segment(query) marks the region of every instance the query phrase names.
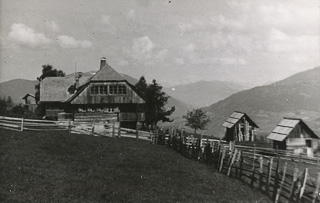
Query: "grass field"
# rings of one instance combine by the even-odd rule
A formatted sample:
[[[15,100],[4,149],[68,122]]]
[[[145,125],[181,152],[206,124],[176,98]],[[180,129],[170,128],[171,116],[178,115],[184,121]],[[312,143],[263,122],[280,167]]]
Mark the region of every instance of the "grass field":
[[[217,172],[213,168],[185,158],[164,146],[152,145],[148,142],[121,138],[92,137],[87,135],[76,135],[65,133],[49,133],[17,132],[0,129],[0,149],[1,163],[0,168],[1,172],[0,181],[0,202],[42,202],[164,202],[272,202],[267,197],[237,181]]]

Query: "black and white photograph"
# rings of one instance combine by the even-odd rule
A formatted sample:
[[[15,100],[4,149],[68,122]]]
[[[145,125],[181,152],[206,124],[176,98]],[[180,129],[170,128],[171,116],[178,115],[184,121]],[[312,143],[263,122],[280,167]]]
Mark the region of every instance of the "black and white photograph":
[[[138,203],[142,202],[159,203],[320,203],[320,0],[84,0],[0,0],[0,203]]]

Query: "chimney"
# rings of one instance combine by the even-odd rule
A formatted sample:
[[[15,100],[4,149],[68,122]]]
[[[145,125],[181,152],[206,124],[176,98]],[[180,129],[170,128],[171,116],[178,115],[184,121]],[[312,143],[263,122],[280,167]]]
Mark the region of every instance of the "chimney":
[[[80,85],[79,79],[82,77],[82,72],[76,72],[75,75],[75,88],[78,88]]]
[[[106,62],[106,58],[104,57],[102,57],[100,63],[100,69],[104,67],[107,63]]]

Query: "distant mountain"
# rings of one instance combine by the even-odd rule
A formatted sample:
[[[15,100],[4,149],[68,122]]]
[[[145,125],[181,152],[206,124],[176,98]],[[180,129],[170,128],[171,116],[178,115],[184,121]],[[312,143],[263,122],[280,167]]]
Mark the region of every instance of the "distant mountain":
[[[167,94],[184,102],[189,105],[193,106],[194,108],[198,108],[202,107],[207,106],[220,100],[224,99],[233,94],[242,90],[246,89],[244,86],[237,84],[229,82],[217,81],[201,81],[193,83],[181,85],[170,87],[164,88],[164,90]]]
[[[253,88],[236,93],[231,96],[208,107],[204,108],[205,111],[210,112],[211,116],[211,122],[209,125],[209,132],[216,135],[223,136],[224,129],[221,125],[224,121],[232,112],[236,110],[245,112],[255,120],[263,132],[269,133],[283,117],[294,117],[301,118],[320,136],[320,66],[294,75],[284,80],[267,85]]]
[[[35,86],[37,83],[37,81],[34,81],[22,79],[15,79],[6,82],[0,83],[0,97],[7,96],[5,97],[10,96],[12,99],[13,103],[17,104],[25,102],[21,99],[21,98],[27,94],[27,93],[34,94],[35,92]]]

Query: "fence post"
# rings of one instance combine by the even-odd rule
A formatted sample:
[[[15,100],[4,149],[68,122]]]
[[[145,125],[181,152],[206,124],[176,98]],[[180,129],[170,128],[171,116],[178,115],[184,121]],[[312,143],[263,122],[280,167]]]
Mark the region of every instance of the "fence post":
[[[121,123],[119,119],[118,135],[118,138],[121,138]]]
[[[236,167],[235,178],[238,178],[239,176],[239,163],[241,156],[242,153],[240,149],[239,150],[238,155],[235,166]]]
[[[300,200],[302,197],[305,190],[307,180],[308,174],[308,168],[305,168],[301,182],[302,184],[300,188],[299,195],[298,199]]]
[[[275,203],[277,203],[279,200],[282,189],[282,188],[286,175],[287,162],[285,162],[284,171],[283,169],[283,174],[279,189],[278,189],[275,200]]]
[[[255,178],[255,168],[256,154],[255,145],[254,143],[253,158],[252,171],[251,180],[251,184],[250,182],[251,187],[253,187]]]
[[[296,168],[295,167],[292,181],[291,190],[290,188],[290,193],[289,202],[293,202],[293,200],[295,193],[295,186],[298,180],[298,176],[299,170]]]
[[[222,153],[220,162],[220,166],[219,171],[221,172],[223,167],[225,155],[226,154],[226,150],[223,146],[222,149]]]
[[[264,161],[262,156],[261,155],[259,162],[260,162],[259,177],[259,188],[262,192],[263,177],[263,165]]]
[[[139,135],[138,122],[136,124],[136,139],[139,140]]]
[[[228,170],[227,175],[230,176],[231,170],[236,157],[238,152],[238,149],[234,149],[234,154],[233,152],[231,160]]]
[[[94,122],[93,120],[92,125],[91,135],[94,136]]]
[[[115,123],[113,121],[112,126],[112,137],[115,137]]]
[[[315,191],[314,191],[312,199],[312,203],[316,203],[317,197],[319,195],[320,181],[320,173],[318,173],[316,185]]]
[[[266,189],[266,193],[269,194],[269,188],[271,176],[273,164],[273,157],[271,157],[271,158],[268,162],[268,170],[267,174]]]
[[[21,129],[19,130],[23,131],[24,121],[23,117],[22,119],[21,117]]]
[[[278,189],[278,184],[279,170],[280,158],[281,157],[277,156],[277,164],[275,174],[274,186],[273,191],[272,199],[275,200],[277,191]]]
[[[241,152],[240,162],[240,166],[239,179],[241,180],[242,179],[243,167],[243,162],[244,162],[242,153]]]

